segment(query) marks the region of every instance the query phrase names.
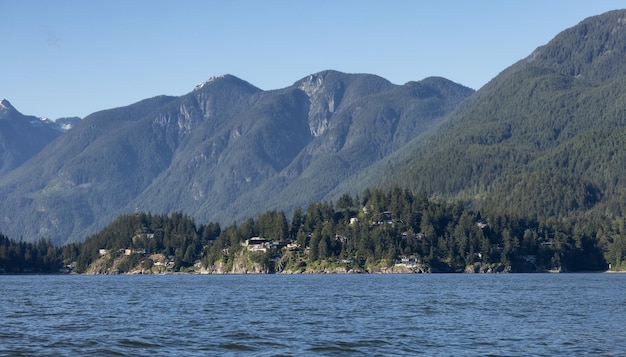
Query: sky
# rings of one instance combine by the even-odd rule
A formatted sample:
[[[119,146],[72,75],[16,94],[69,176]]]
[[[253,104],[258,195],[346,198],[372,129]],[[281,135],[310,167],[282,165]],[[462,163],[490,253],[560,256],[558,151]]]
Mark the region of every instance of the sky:
[[[96,111],[129,105],[143,99],[165,94],[179,96],[190,92],[198,84],[218,75],[232,74],[264,90],[284,88],[311,74],[330,69],[351,73],[368,73],[378,75],[396,84],[420,80],[430,76],[440,76],[477,90],[503,70],[549,41],[560,32],[587,18],[613,9],[626,8],[626,1],[593,0],[533,0],[515,1],[487,0],[378,0],[177,0],[0,0],[0,99],[7,99],[20,113],[54,119],[69,116],[84,117]]]

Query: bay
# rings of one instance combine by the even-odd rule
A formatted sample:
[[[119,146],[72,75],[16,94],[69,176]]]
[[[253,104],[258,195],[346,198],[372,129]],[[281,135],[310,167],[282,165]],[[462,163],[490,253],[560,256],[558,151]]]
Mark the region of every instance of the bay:
[[[626,335],[623,330],[626,319],[626,274],[496,274],[476,275],[454,274],[401,275],[215,275],[107,276],[51,275],[0,276],[0,286],[2,290],[0,344],[0,356],[166,356],[254,355],[259,356],[339,355],[370,356],[374,355],[501,356],[539,356],[626,355]]]

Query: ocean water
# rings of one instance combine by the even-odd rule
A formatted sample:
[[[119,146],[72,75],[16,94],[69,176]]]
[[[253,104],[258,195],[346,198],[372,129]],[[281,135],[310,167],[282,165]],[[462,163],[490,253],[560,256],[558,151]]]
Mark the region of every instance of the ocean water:
[[[94,276],[61,275],[55,276],[0,276],[0,356],[315,356],[417,356],[626,356],[626,274],[515,274],[495,275],[427,274],[423,275],[232,275]]]

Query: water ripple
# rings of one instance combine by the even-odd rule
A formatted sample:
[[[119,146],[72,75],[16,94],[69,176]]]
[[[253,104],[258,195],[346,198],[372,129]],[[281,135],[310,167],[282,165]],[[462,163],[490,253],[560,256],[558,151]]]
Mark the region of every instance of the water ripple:
[[[207,276],[130,277],[44,276],[0,276],[5,298],[1,305],[0,356],[63,356],[67,355],[152,356],[180,355],[191,356],[222,355],[288,356],[303,355],[374,355],[533,356],[626,355],[626,341],[621,334],[626,302],[626,274],[595,274],[547,275],[441,275]]]

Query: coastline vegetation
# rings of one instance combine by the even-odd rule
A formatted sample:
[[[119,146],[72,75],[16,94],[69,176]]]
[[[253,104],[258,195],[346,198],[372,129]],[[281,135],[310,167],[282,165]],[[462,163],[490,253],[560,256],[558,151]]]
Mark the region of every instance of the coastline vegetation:
[[[624,220],[610,221],[606,218],[568,220],[552,218],[541,220],[512,216],[505,213],[479,211],[459,201],[450,202],[396,187],[388,190],[370,189],[355,197],[345,194],[335,202],[319,202],[311,204],[305,210],[297,208],[289,221],[283,211],[268,211],[258,216],[223,228],[218,223],[196,224],[193,219],[182,213],[163,214],[139,213],[120,216],[101,231],[82,242],[56,247],[48,240],[43,239],[36,243],[14,241],[0,234],[0,273],[77,273],[100,274],[188,272],[201,273],[289,273],[498,272],[597,271],[626,269],[626,226]]]

